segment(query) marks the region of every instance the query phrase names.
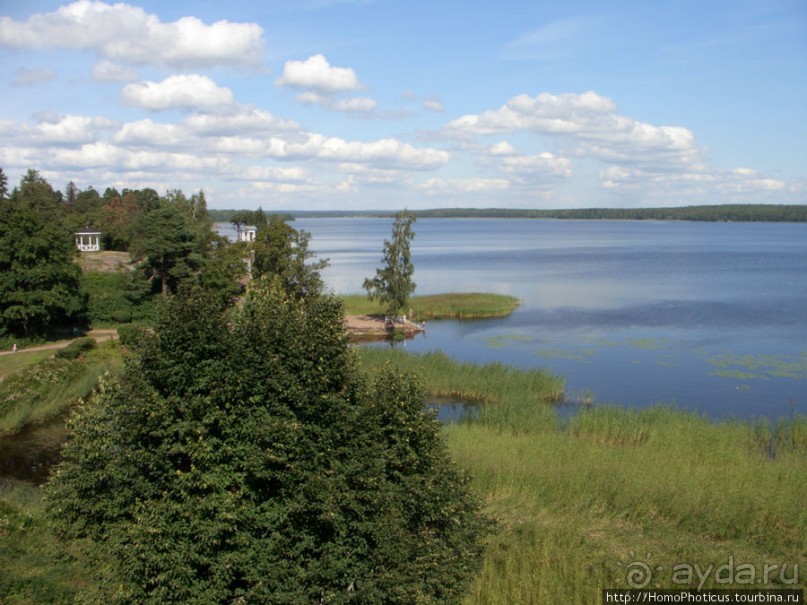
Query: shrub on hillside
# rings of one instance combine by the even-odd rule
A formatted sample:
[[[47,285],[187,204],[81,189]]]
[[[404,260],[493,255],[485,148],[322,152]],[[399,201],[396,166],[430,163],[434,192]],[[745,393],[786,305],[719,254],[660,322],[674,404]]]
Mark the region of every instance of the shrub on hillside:
[[[130,323],[118,326],[117,330],[119,343],[122,345],[132,349],[136,348],[142,336],[144,328],[142,326]]]
[[[68,359],[75,359],[85,352],[97,347],[97,343],[95,339],[91,337],[81,337],[74,340],[67,346],[57,351],[55,355],[57,358]]]

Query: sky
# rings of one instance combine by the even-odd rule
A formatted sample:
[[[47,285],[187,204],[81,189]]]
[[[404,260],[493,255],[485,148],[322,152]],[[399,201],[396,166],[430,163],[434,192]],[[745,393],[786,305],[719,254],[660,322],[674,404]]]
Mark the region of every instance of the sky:
[[[62,191],[71,180],[80,188],[204,191],[209,208],[283,210],[387,210],[456,207],[558,208],[675,206],[728,203],[807,203],[807,3],[803,0],[513,0],[481,1],[429,0],[200,0],[108,2],[92,1],[0,0],[0,163],[12,188],[31,167]]]

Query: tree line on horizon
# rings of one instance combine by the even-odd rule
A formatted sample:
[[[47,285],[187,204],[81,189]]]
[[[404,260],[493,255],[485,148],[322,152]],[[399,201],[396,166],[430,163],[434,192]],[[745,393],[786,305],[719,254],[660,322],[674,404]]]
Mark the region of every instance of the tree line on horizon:
[[[534,209],[498,208],[439,208],[410,211],[418,218],[498,218],[533,219],[614,220],[704,221],[709,222],[807,222],[807,205],[755,204],[720,204],[671,207],[621,208]],[[285,211],[286,215],[297,218],[357,217],[393,218],[397,211],[368,210],[350,211]],[[244,210],[226,210],[217,209],[209,211],[214,222],[231,222],[231,217]]]

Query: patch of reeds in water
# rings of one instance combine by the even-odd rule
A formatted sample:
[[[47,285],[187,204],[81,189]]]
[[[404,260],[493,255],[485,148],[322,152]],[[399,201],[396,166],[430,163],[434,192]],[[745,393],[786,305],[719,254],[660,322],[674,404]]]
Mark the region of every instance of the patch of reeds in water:
[[[501,317],[507,316],[519,306],[519,300],[515,297],[507,295],[483,293],[449,293],[445,294],[413,297],[410,305],[413,311],[415,321],[434,319],[475,319]]]
[[[477,319],[507,316],[515,310],[519,303],[517,298],[507,295],[479,293],[449,293],[437,295],[415,296],[410,299],[409,303],[412,313],[407,313],[409,320],[416,321],[443,319]],[[342,295],[346,315],[385,315],[385,309],[378,300],[371,301],[363,294]]]
[[[488,426],[516,430],[523,426],[541,426],[549,430],[556,426],[557,420],[549,404],[561,401],[564,393],[564,380],[547,371],[539,370],[523,370],[498,363],[480,365],[455,361],[443,353],[433,352],[420,355],[413,355],[397,349],[361,347],[359,353],[363,367],[370,369],[392,363],[398,368],[416,375],[424,391],[434,397],[484,404],[476,420]]]

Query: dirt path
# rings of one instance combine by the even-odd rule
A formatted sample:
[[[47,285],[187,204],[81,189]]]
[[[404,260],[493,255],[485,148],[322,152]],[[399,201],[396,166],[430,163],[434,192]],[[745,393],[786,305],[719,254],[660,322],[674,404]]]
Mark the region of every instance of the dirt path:
[[[18,349],[16,354],[22,354],[30,352],[49,350],[58,350],[68,345],[74,339],[66,339],[42,345]],[[98,330],[92,330],[86,333],[85,336],[92,337],[99,343],[103,342],[112,338],[117,338],[117,331],[114,329],[100,329]],[[0,355],[11,355],[15,353],[9,349],[4,351],[0,351]]]

